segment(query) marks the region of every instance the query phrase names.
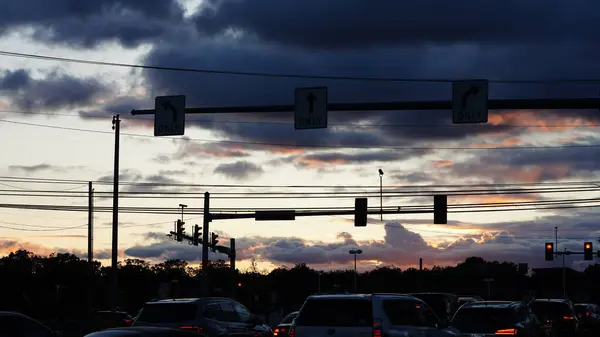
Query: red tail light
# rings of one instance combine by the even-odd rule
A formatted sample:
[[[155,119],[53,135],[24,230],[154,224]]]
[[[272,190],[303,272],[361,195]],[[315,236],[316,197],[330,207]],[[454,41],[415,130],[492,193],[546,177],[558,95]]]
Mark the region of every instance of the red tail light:
[[[189,326],[180,326],[180,329],[187,330],[191,330],[195,332],[201,333],[203,332],[203,328],[199,326],[191,325],[187,325]]]
[[[517,335],[517,329],[513,329],[515,328],[511,329],[501,329],[496,331],[495,334],[496,335]]]
[[[279,327],[273,330],[273,334],[274,336],[278,336],[280,332],[281,333],[285,333],[287,331],[286,329],[282,327]]]
[[[295,328],[293,327],[291,327],[288,334],[288,337],[295,337]]]
[[[382,324],[381,320],[375,319],[373,322],[372,337],[382,337]]]
[[[127,324],[131,324],[132,322],[132,320],[130,319],[124,319],[124,322]]]
[[[563,318],[561,319],[566,320],[572,320],[575,318],[571,316],[563,316]]]
[[[586,317],[588,317],[592,314],[590,312],[586,312]]]

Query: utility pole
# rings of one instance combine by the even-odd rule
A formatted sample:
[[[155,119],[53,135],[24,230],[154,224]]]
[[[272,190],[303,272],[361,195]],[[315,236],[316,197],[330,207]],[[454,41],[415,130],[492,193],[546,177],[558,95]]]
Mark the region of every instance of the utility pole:
[[[384,173],[382,169],[379,169],[380,187],[380,220],[383,221],[383,193],[382,184],[382,180]]]
[[[236,290],[237,279],[236,262],[236,255],[235,238],[230,238],[230,249],[229,251],[230,265],[231,281],[230,279],[231,290],[231,294],[235,296]]]
[[[115,310],[118,308],[119,300],[118,268],[118,232],[119,184],[119,169],[120,147],[120,122],[119,113],[113,117],[112,123],[112,127],[115,132],[114,151],[114,170],[113,193],[113,208],[112,212],[113,217],[112,222],[112,259],[111,267],[112,309]]]
[[[211,220],[210,207],[210,193],[206,191],[204,197],[203,220],[203,233],[202,256],[202,270],[203,276],[202,292],[203,296],[208,296],[208,276],[207,271],[208,265],[209,243],[209,224]]]
[[[423,259],[421,258],[419,258],[419,290],[422,291],[423,287],[423,281],[424,277],[423,272]]]
[[[88,184],[88,262],[91,264],[93,261],[93,215],[94,211],[93,192],[94,192],[91,180]]]
[[[566,293],[566,273],[565,262],[565,258],[567,251],[566,246],[562,255],[562,282],[563,298],[566,298],[567,294]],[[555,229],[555,248],[557,253],[558,251],[558,226],[556,226]]]

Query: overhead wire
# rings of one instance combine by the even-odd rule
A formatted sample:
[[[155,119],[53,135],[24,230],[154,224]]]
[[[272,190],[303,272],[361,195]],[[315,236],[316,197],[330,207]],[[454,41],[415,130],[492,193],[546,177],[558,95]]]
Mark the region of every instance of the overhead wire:
[[[334,127],[339,126],[345,126],[355,128],[430,128],[531,128],[552,129],[556,128],[560,129],[569,128],[593,128],[600,127],[600,124],[588,123],[564,124],[468,124],[428,124],[420,123],[416,124],[396,123],[379,123],[375,124],[369,123],[335,123],[328,123],[328,126]],[[293,126],[294,122],[257,121],[209,119],[185,118],[189,122],[204,124],[238,124],[261,125],[270,125]],[[111,119],[113,115],[107,114],[105,116],[93,115],[81,115],[75,114],[17,110],[0,110],[0,113],[10,113],[28,116],[29,115],[64,117],[75,117],[83,119],[100,119],[104,120]],[[153,118],[146,118],[138,116],[134,117],[122,116],[120,118],[126,121],[153,121]]]
[[[222,70],[195,68],[177,67],[157,65],[147,65],[126,63],[99,61],[36,54],[15,52],[4,50],[0,50],[0,56],[35,59],[42,60],[60,62],[119,67],[138,69],[210,74],[278,78],[313,79],[350,81],[385,82],[431,83],[452,83],[458,79],[438,78],[410,78],[388,77],[369,77],[347,76],[310,75],[260,72]],[[566,83],[573,84],[596,84],[600,83],[600,79],[586,78],[559,78],[557,79],[490,79],[489,83],[508,84],[562,84]]]
[[[431,150],[463,150],[467,151],[498,150],[523,150],[546,149],[588,148],[599,148],[600,144],[577,144],[550,146],[545,146],[541,145],[537,146],[495,146],[492,144],[482,144],[476,147],[448,146],[405,146],[401,147],[397,146],[379,146],[367,145],[363,146],[353,145],[336,145],[332,144],[328,145],[320,144],[299,144],[251,141],[214,139],[208,139],[186,138],[185,140],[190,142],[211,143],[277,147],[307,148],[324,149],[357,149],[420,150],[424,151]],[[107,131],[86,129],[34,123],[13,121],[1,119],[0,122],[31,126],[48,128],[60,130],[114,135],[114,132]],[[154,135],[147,135],[128,133],[121,133],[121,136],[149,138],[156,139]]]
[[[379,193],[380,185],[299,185],[253,184],[224,184],[180,182],[182,183],[164,183],[150,182],[128,181],[122,180],[118,183],[123,186],[138,187],[177,187],[200,188],[225,188],[229,189],[236,188],[259,189],[277,188],[284,189],[334,189],[338,190],[343,189],[371,189],[375,190]],[[600,187],[600,180],[590,180],[588,181],[522,182],[518,183],[486,183],[464,184],[443,184],[427,185],[423,184],[405,185],[398,184],[392,185],[382,185],[383,190],[392,188],[401,190],[408,189],[449,188],[465,187],[466,188],[482,188],[487,187],[492,188],[525,186],[530,187],[534,186],[569,187],[583,187],[587,188]],[[91,181],[94,186],[100,185],[103,186],[113,185],[113,181],[103,180],[89,180],[57,178],[44,178],[17,176],[0,176],[0,182],[42,184],[73,185],[87,185]]]

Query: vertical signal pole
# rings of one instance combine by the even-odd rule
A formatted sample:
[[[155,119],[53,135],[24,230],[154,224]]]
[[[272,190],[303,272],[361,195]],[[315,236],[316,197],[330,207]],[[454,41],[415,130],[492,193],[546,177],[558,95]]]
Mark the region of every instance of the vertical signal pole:
[[[236,260],[235,238],[230,238],[230,252],[229,250],[230,265],[231,281],[230,279],[231,293],[233,295],[235,295],[236,284],[237,284],[235,260]]]
[[[113,187],[112,234],[112,256],[111,271],[112,309],[116,310],[118,306],[119,296],[118,271],[118,213],[119,201],[118,203],[119,193],[119,169],[120,147],[120,119],[118,114],[113,117],[112,123],[112,127],[115,132],[114,151],[114,176]]]
[[[94,211],[93,194],[93,185],[91,181],[88,184],[88,262],[91,263],[93,262],[93,215]]]
[[[204,276],[204,280],[202,288],[203,292],[203,296],[208,296],[208,277],[207,272],[208,264],[209,244],[210,246],[209,237],[209,222],[211,221],[210,214],[210,193],[206,191],[204,197],[203,220],[203,233],[202,256],[202,272]]]

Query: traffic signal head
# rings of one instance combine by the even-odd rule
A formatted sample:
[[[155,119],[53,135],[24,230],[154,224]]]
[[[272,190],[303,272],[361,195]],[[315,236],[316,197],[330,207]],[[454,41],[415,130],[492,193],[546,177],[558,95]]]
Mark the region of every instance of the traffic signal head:
[[[237,285],[237,287],[242,287],[242,283],[240,282],[238,282]]]
[[[434,224],[447,224],[447,195],[434,195]]]
[[[366,198],[356,198],[355,201],[355,219],[354,223],[355,227],[366,227],[367,225],[368,209],[368,199]]]
[[[591,242],[585,242],[584,245],[584,260],[593,260],[593,243]]]
[[[200,239],[201,234],[200,230],[202,229],[200,226],[196,225],[194,226],[193,239],[193,245],[198,246],[199,242],[199,237]]]
[[[550,242],[547,242],[545,245],[545,260],[548,261],[553,261],[554,259],[554,243]]]
[[[176,227],[176,233],[177,233],[176,237],[177,241],[182,241],[184,232],[185,232],[185,228],[182,226],[186,223],[180,220],[177,220]]]
[[[219,241],[219,240],[216,239],[220,236],[214,233],[211,233],[211,244],[214,246],[216,246]]]

